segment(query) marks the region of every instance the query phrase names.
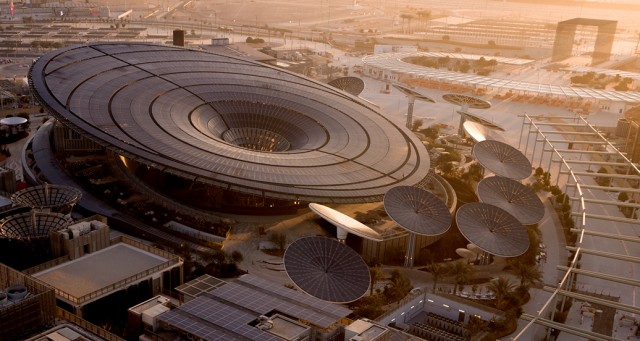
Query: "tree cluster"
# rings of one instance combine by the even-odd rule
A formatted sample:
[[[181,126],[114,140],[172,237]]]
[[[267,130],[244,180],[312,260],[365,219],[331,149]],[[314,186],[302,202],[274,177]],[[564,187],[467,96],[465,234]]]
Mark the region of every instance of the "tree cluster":
[[[372,288],[369,293],[376,293],[365,296],[358,300],[350,304],[349,308],[353,310],[355,316],[374,319],[381,315],[385,310],[384,306],[401,300],[411,291],[412,287],[410,280],[397,269],[392,271],[387,283],[382,290],[378,289],[373,290],[374,283],[382,279],[382,271],[378,268],[374,267],[369,271],[372,275]]]
[[[246,39],[246,43],[252,43],[254,44],[265,43],[265,40],[261,38],[257,38],[247,37]]]

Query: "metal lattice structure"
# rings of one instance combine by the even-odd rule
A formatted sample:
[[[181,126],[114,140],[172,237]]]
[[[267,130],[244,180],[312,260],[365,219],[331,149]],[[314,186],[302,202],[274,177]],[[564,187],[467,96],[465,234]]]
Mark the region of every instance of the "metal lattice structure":
[[[32,211],[27,213],[17,214],[9,216],[0,220],[0,238],[13,239],[21,239],[48,238],[51,231],[58,231],[66,228],[73,222],[68,216],[58,213],[48,213]]]
[[[164,45],[141,43],[96,43],[87,45],[68,47],[42,56],[30,68],[29,79],[32,92],[45,109],[63,123],[98,143],[135,162],[194,181],[242,194],[294,201],[351,203],[379,201],[389,188],[399,185],[414,185],[426,177],[429,167],[429,156],[421,142],[407,130],[395,125],[372,105],[333,87],[281,69],[237,57]]]
[[[34,186],[26,188],[13,194],[11,199],[15,204],[32,208],[33,209],[48,209],[63,208],[74,205],[82,198],[82,192],[78,189],[73,187],[61,185],[49,184],[43,184],[45,185]]]
[[[362,258],[351,248],[335,240],[324,237],[306,237],[297,240],[288,246],[285,252],[284,259],[285,268],[290,279],[302,290],[312,296],[328,301],[338,303],[345,303],[354,301],[365,295],[369,287],[371,278],[368,267]]]
[[[640,314],[635,297],[640,284],[635,271],[640,264],[640,258],[637,253],[640,242],[637,231],[638,221],[635,216],[625,217],[621,211],[634,212],[640,208],[638,203],[621,201],[609,196],[612,191],[626,193],[636,197],[640,192],[636,185],[640,179],[640,167],[584,118],[580,116],[558,117],[552,122],[547,117],[523,115],[523,128],[518,147],[536,163],[549,170],[551,183],[560,187],[567,196],[574,227],[569,230],[578,238],[564,246],[569,257],[569,263],[562,257],[556,268],[562,272],[556,285],[547,284],[543,288],[550,296],[542,306],[534,311],[526,311],[520,318],[530,322],[512,339],[517,340],[528,340],[531,334],[548,335],[552,329],[591,340],[606,341],[625,339],[629,336],[628,328],[618,327],[612,333],[586,328],[579,318],[562,323],[553,320],[559,306],[565,308],[570,300],[578,300],[592,306],[597,306],[612,319],[615,315],[619,324],[625,318]],[[601,178],[607,178],[612,182],[606,186],[594,182],[594,172],[587,171],[593,166],[624,169],[623,174],[611,171],[596,174]],[[567,148],[567,143],[574,144],[575,148]]]

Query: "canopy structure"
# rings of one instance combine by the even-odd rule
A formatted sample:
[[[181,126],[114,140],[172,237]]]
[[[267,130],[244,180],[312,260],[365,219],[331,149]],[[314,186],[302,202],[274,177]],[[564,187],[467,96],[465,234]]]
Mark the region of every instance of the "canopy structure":
[[[450,228],[451,222],[451,215],[445,203],[440,200],[437,196],[423,189],[417,187],[403,186],[398,186],[388,191],[385,195],[383,200],[385,209],[391,219],[400,226],[409,231],[409,239],[405,259],[405,266],[409,267],[413,266],[413,256],[415,252],[416,234],[430,236],[439,236],[443,234]]]
[[[12,117],[8,117],[1,119],[0,120],[0,124],[5,125],[11,126],[15,126],[24,124],[28,122],[28,119],[22,117],[14,116]]]
[[[363,259],[353,250],[349,247],[332,239],[324,237],[305,237],[295,241],[285,250],[284,263],[287,274],[292,281],[303,291],[314,297],[324,300],[337,303],[345,303],[354,301],[366,294],[371,281],[369,269]]]
[[[524,154],[515,148],[503,142],[488,140],[476,143],[473,147],[472,153],[477,161],[486,169],[497,175],[518,180],[523,179],[531,175],[532,168],[531,163]]]
[[[309,204],[309,208],[315,213],[332,224],[337,227],[337,236],[338,240],[343,241],[346,239],[348,232],[366,239],[377,241],[382,241],[382,238],[380,234],[374,230],[358,221],[338,211],[323,205],[315,203]]]
[[[435,101],[427,96],[405,85],[396,83],[392,86],[407,96],[408,102],[406,125],[407,129],[412,129],[413,121],[413,112],[415,100],[418,99],[418,100],[433,103],[435,103]]]
[[[542,202],[533,190],[517,181],[503,177],[498,176],[494,176],[483,179],[478,183],[477,192],[479,199],[484,203],[490,204],[499,207],[508,212],[525,225],[531,225],[540,222],[544,216],[545,212],[544,204]]]
[[[625,92],[609,90],[603,90],[552,85],[526,82],[515,80],[494,78],[450,71],[445,71],[416,65],[403,61],[408,57],[416,54],[414,53],[386,53],[366,56],[362,59],[365,65],[408,75],[417,78],[425,78],[438,80],[453,83],[459,83],[474,86],[488,88],[495,88],[501,90],[523,91],[546,95],[558,96],[581,99],[582,100],[603,100],[628,103],[640,103],[640,93],[634,92]]]
[[[442,95],[444,100],[452,104],[461,106],[461,110],[457,111],[460,115],[460,121],[458,131],[459,136],[464,136],[464,132],[463,125],[466,120],[469,119],[482,124],[489,123],[488,126],[495,129],[503,129],[480,117],[472,114],[468,111],[469,108],[478,109],[487,109],[491,107],[491,103],[485,100],[476,97],[453,93]]]
[[[476,142],[480,142],[486,140],[493,140],[501,142],[505,142],[503,137],[496,132],[495,130],[487,128],[485,125],[477,122],[467,120],[463,124],[463,128],[465,133],[469,136]]]
[[[355,96],[359,96],[363,91],[365,86],[364,82],[361,78],[355,77],[342,77],[329,81],[327,84],[344,91],[350,94]]]
[[[503,257],[514,257],[519,256],[525,253],[529,247],[529,238],[525,227],[517,219],[501,208],[489,204],[481,203],[467,203],[460,207],[456,214],[456,221],[459,229],[465,238],[482,250],[493,255]]]
[[[493,130],[504,132],[505,130],[504,128],[493,122],[474,114],[468,112],[460,111],[456,112],[461,115],[462,125],[464,130],[464,123],[470,121],[481,125]]]

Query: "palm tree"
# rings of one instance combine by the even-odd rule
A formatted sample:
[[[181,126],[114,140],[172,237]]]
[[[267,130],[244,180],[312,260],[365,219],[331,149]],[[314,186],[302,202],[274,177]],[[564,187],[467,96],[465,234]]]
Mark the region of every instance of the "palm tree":
[[[413,16],[409,14],[401,14],[400,17],[402,20],[402,33],[406,33],[405,28],[405,20],[409,20],[409,27],[410,25],[410,18]]]
[[[408,23],[408,33],[412,33],[411,26],[411,22],[414,17],[413,15],[409,14],[407,15]]]
[[[454,277],[454,281],[456,285],[454,288],[454,296],[457,292],[457,287],[466,284],[473,274],[474,270],[472,266],[466,262],[463,258],[448,265],[448,272],[447,270],[448,275]]]
[[[485,287],[496,296],[496,307],[499,309],[503,308],[505,303],[508,296],[514,289],[514,285],[509,278],[501,276],[500,277],[492,281]]]
[[[433,275],[433,282],[432,293],[435,293],[436,291],[437,284],[440,278],[441,278],[447,274],[448,270],[446,267],[438,263],[432,263],[431,268],[430,266],[432,277]]]
[[[383,274],[382,269],[378,266],[374,266],[376,267],[370,267],[369,269],[371,278],[370,295],[374,294],[373,293],[374,288],[378,280],[382,279]]]
[[[542,282],[543,276],[541,270],[536,266],[529,265],[521,262],[513,264],[513,270],[514,274],[520,278],[520,287],[528,287],[534,284]]]
[[[466,328],[470,334],[471,337],[475,336],[485,329],[488,325],[488,322],[483,320],[475,315],[471,315],[468,321],[465,325]]]
[[[417,16],[420,18],[423,23],[424,30],[425,28],[426,30],[426,24],[429,19],[430,19],[431,15],[431,11],[429,10],[422,10],[417,12]]]

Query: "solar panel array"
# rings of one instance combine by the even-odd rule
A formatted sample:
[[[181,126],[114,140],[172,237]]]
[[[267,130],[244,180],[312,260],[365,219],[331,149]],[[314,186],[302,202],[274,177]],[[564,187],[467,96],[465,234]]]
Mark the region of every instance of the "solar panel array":
[[[278,285],[267,281],[262,282],[252,279],[250,283],[246,281],[242,283],[231,282],[212,291],[204,296],[212,296],[223,300],[235,306],[240,306],[255,312],[259,315],[264,315],[272,310],[276,310],[284,313],[307,321],[323,328],[327,328],[346,315],[342,315],[347,309],[327,302],[323,302],[317,299],[311,300],[307,298],[310,296],[299,293],[294,298],[292,289],[288,289],[281,285],[278,286],[286,290],[278,291],[273,289]]]
[[[306,321],[321,328],[329,328],[343,318],[350,314],[351,310],[335,304],[318,299],[252,275],[247,274],[240,277],[236,281],[218,283],[211,287],[211,291],[206,292],[179,307],[161,315],[160,320],[168,323],[174,327],[208,340],[231,340],[248,338],[252,340],[279,340],[281,339],[260,330],[250,324],[260,316],[275,311],[283,313],[288,316]],[[212,283],[207,277],[197,283]]]
[[[245,283],[248,285],[268,291],[270,295],[288,300],[293,300],[299,305],[310,307],[314,310],[320,311],[328,317],[336,321],[351,314],[351,310],[339,305],[319,299],[301,292],[287,288],[283,286],[252,275],[244,275],[239,278],[239,285]],[[325,322],[321,324],[308,320],[321,327],[325,327],[331,325]]]
[[[484,251],[493,255],[504,257],[515,257],[524,254],[529,247],[529,238],[526,228],[514,217],[507,212],[500,208],[489,204],[481,203],[468,203],[461,206],[456,213],[456,220],[459,230],[467,240],[476,245]]]
[[[43,184],[45,185],[34,186],[26,188],[17,192],[12,195],[11,200],[16,204],[33,208],[45,208],[62,207],[68,205],[75,205],[81,198],[82,194],[80,190],[76,188],[68,186],[61,185]]]
[[[373,106],[330,86],[287,71],[242,58],[172,46],[143,43],[94,43],[88,45],[67,47],[39,58],[30,69],[30,85],[39,102],[63,123],[93,138],[98,142],[147,165],[191,179],[238,192],[275,198],[313,202],[362,202],[379,201],[388,189],[397,185],[414,185],[427,176],[430,161],[427,151],[419,140],[406,129],[396,126]]]
[[[297,240],[290,245],[285,252],[284,258],[285,268],[292,281],[300,288],[308,294],[327,301],[344,303],[354,301],[363,296],[369,288],[370,282],[369,268],[361,257],[352,249],[336,240],[324,237],[306,237]]]
[[[445,203],[440,200],[437,196],[421,188],[406,186],[398,186],[388,191],[384,197],[384,207],[390,217],[400,226],[414,233],[422,235],[433,236],[440,235],[446,232],[451,226],[451,215]]]
[[[531,175],[532,169],[531,163],[524,154],[507,143],[491,140],[486,140],[477,143],[473,146],[472,153],[477,161],[486,169],[495,174],[501,176],[516,180],[523,179]]]
[[[222,280],[216,278],[212,276],[206,274],[199,277],[181,285],[175,288],[175,290],[187,296],[193,297],[197,297],[201,295],[206,292],[210,291],[219,286],[225,285],[227,283]]]
[[[479,199],[483,202],[489,204],[499,207],[511,214],[523,224],[528,225],[535,224],[541,221],[545,213],[545,209],[543,204],[535,192],[530,188],[517,181],[503,177],[493,176],[481,180],[478,184],[477,191]]]
[[[207,340],[263,340],[267,341],[274,340],[274,341],[282,339],[250,325],[258,316],[250,314],[242,310],[224,304],[205,296],[201,296],[159,316],[159,320],[168,323],[174,327]]]

